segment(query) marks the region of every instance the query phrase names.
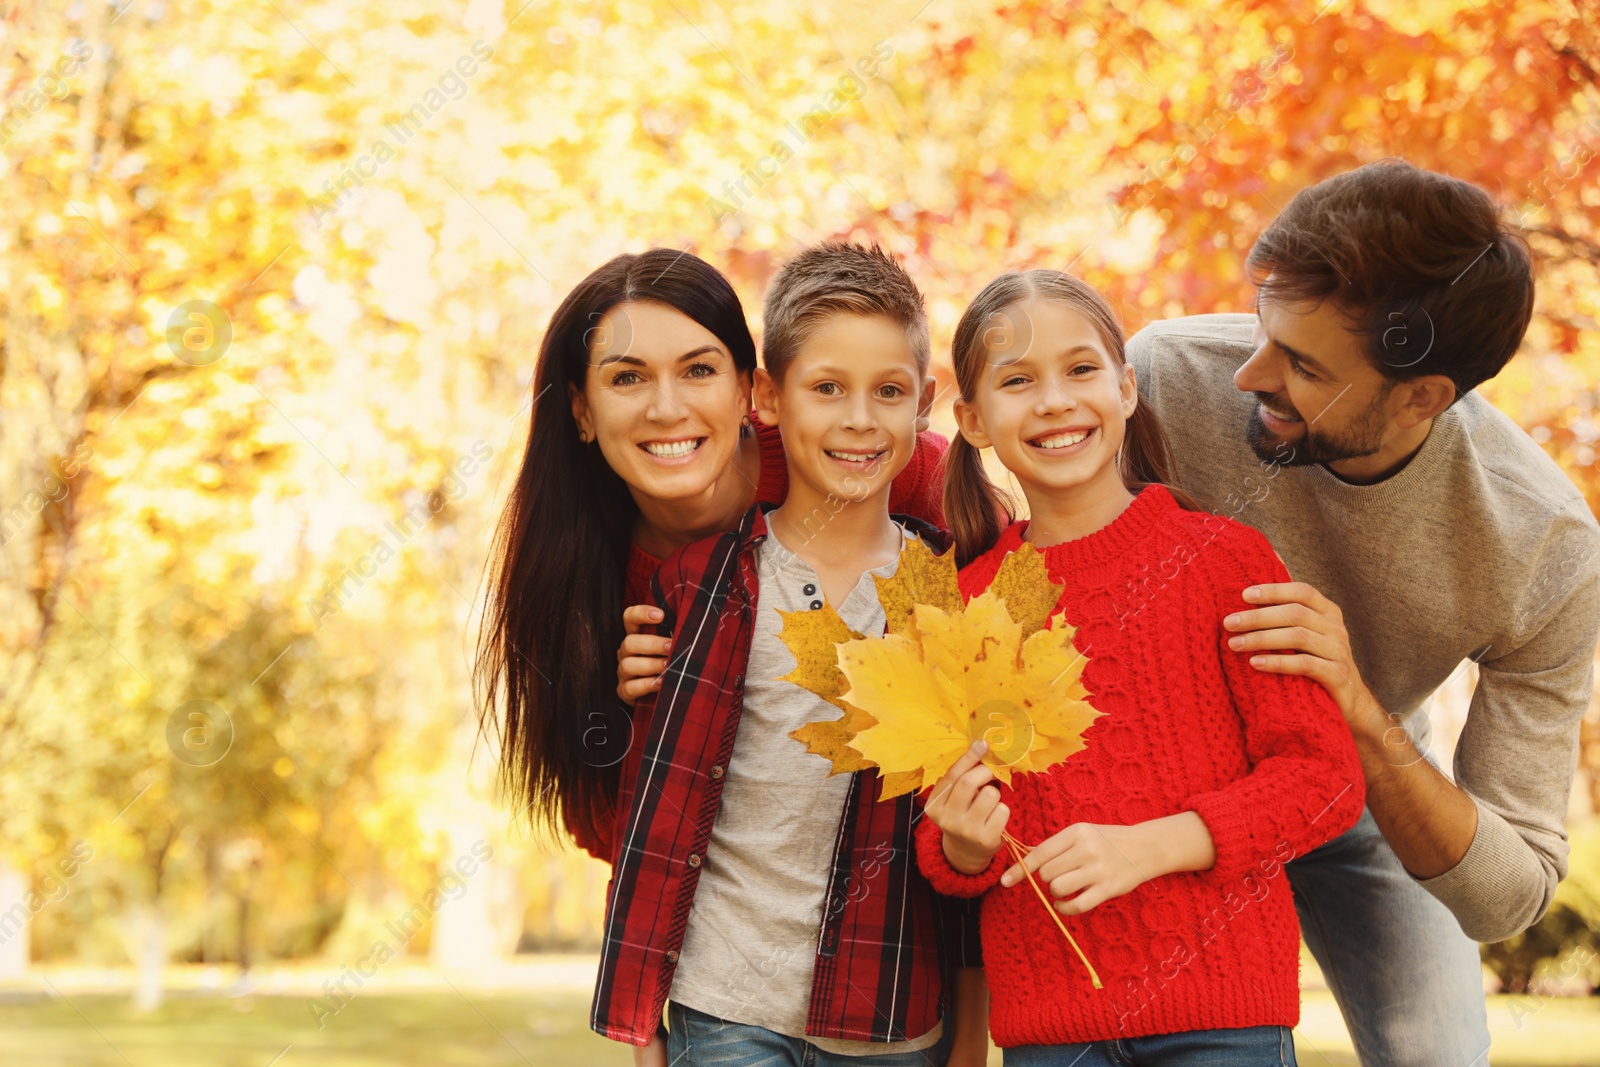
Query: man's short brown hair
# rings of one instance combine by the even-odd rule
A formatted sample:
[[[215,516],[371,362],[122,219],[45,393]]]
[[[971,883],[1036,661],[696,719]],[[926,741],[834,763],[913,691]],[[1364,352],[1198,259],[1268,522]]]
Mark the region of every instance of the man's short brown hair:
[[[1454,381],[1457,398],[1496,375],[1517,350],[1532,316],[1534,286],[1528,247],[1516,229],[1503,221],[1487,192],[1472,184],[1392,159],[1371,163],[1303,189],[1261,235],[1246,259],[1249,276],[1259,286],[1258,301],[1293,302],[1332,300],[1367,341],[1368,352],[1379,371],[1393,382],[1439,373]]]
[[[927,373],[930,357],[929,327],[922,294],[901,263],[878,247],[830,241],[806,249],[780,269],[767,293],[764,304],[762,354],[764,366],[775,381],[781,382],[790,362],[808,336],[822,320],[834,314],[882,315],[904,328],[921,376]]]

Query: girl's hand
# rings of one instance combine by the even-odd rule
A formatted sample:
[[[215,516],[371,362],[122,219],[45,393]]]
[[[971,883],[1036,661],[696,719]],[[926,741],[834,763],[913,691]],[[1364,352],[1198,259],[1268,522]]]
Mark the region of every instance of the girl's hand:
[[[925,815],[943,830],[943,846],[946,857],[957,871],[971,875],[985,870],[1000,847],[1009,812],[1008,806],[1000,802],[998,789],[985,788],[995,775],[980,762],[988,746],[981,740],[974,743],[934,786],[924,807]]]
[[[652,605],[636,605],[626,608],[623,614],[626,635],[617,653],[618,696],[631,707],[640,697],[659,689],[666,664],[665,658],[671,647],[671,640],[641,631],[663,620],[663,612]]]
[[[666,1067],[666,1041],[658,1034],[653,1036],[648,1044],[642,1047],[638,1046],[632,1046],[634,1067]]]
[[[1207,869],[1215,863],[1215,848],[1208,828],[1193,811],[1128,826],[1074,823],[1045,841],[1002,875],[1001,886],[1010,886],[1026,878],[1028,871],[1036,871],[1054,896],[1061,899],[1054,905],[1063,915],[1083,914],[1106,900],[1126,894],[1143,883],[1164,874]]]

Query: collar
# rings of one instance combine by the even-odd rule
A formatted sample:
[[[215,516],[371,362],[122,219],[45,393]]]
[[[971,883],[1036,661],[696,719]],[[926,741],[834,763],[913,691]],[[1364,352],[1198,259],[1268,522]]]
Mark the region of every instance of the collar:
[[[745,513],[736,532],[741,552],[752,551],[765,540],[769,532],[765,514],[780,505],[772,502],[758,502]],[[904,525],[908,530],[926,543],[937,554],[941,554],[950,548],[950,536],[946,531],[917,517],[893,513],[890,518]]]

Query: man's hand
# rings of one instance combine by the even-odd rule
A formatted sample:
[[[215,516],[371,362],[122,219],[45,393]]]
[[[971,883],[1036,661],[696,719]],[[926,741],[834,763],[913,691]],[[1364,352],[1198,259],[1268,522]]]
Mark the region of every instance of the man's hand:
[[[1010,811],[1000,800],[998,790],[985,787],[994,777],[993,772],[980,762],[988,745],[982,740],[974,743],[934,786],[924,807],[925,815],[943,830],[943,846],[946,857],[957,871],[971,875],[985,871],[1000,846]]]
[[[646,627],[652,627],[664,618],[662,611],[651,605],[636,605],[626,608],[623,615],[626,635],[617,653],[618,696],[631,706],[642,696],[659,689],[666,664],[666,657],[671,647],[671,640],[642,632]]]
[[[1407,871],[1417,878],[1432,878],[1455,867],[1470,847],[1478,826],[1477,806],[1470,796],[1428,763],[1406,733],[1402,719],[1386,710],[1358,675],[1340,609],[1307,583],[1291,582],[1250,586],[1241,593],[1244,600],[1259,607],[1228,615],[1222,625],[1237,635],[1229,639],[1230,648],[1252,652],[1251,665],[1266,672],[1304,675],[1323,685],[1338,705],[1354,737],[1366,784],[1366,803],[1385,838]]]
[[[1228,615],[1223,621],[1224,628],[1237,633],[1227,642],[1233,650],[1252,652],[1251,665],[1269,673],[1303,675],[1321,684],[1336,702],[1350,727],[1358,733],[1375,728],[1380,734],[1390,726],[1355,665],[1341,609],[1306,582],[1260,584],[1243,590],[1243,600],[1259,607]],[[1375,711],[1383,721],[1375,721]]]

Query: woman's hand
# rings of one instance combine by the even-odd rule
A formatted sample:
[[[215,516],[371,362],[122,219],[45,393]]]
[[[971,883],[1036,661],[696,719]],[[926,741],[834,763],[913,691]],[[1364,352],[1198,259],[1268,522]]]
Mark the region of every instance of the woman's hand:
[[[1000,802],[998,789],[985,787],[994,777],[993,772],[980,762],[988,745],[982,739],[969,748],[934,786],[924,807],[925,815],[943,830],[943,847],[946,857],[957,871],[970,875],[984,872],[999,848],[1009,815],[1008,807]]]
[[[980,1044],[973,1044],[953,1046],[946,1062],[946,1067],[986,1067],[988,1060],[988,1046],[986,1036]]]
[[[634,1067],[667,1067],[666,1060],[666,1041],[658,1032],[646,1046],[632,1046]]]
[[[1002,874],[1001,886],[1010,886],[1026,878],[1028,871],[1036,871],[1058,901],[1055,908],[1064,915],[1083,914],[1106,900],[1126,894],[1143,883],[1164,874],[1207,869],[1215,863],[1215,848],[1208,828],[1195,812],[1186,812],[1129,826],[1074,823],[1046,840]]]
[[[984,971],[980,968],[959,968],[955,973],[952,1005],[945,1019],[946,1027],[953,1027],[951,1047],[945,1067],[986,1067],[988,1055],[989,992]]]
[[[618,697],[631,706],[642,696],[659,689],[671,640],[643,631],[664,619],[663,611],[651,605],[635,605],[626,608],[623,614],[626,635],[617,653]]]

